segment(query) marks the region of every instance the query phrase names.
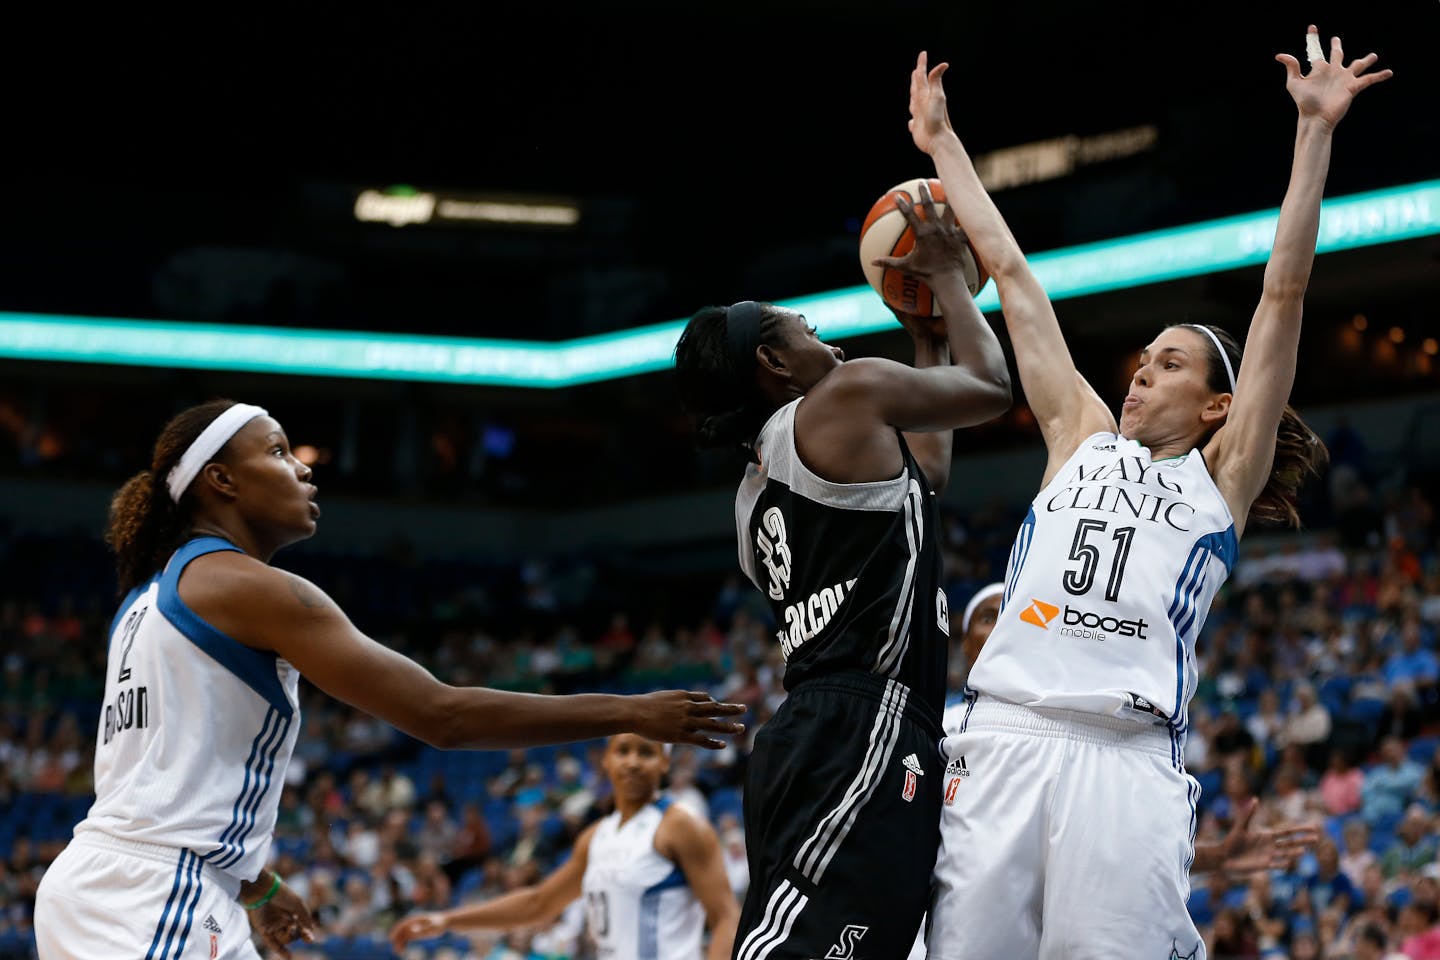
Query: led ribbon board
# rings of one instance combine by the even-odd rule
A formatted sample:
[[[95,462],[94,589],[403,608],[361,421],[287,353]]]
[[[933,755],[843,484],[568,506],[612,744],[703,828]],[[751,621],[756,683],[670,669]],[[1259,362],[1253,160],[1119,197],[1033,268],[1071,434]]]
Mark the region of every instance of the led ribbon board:
[[[0,358],[245,371],[280,374],[552,388],[566,387],[668,368],[684,320],[559,342],[460,338],[96,318],[0,312]],[[1042,253],[1030,257],[1031,266],[1053,301],[1264,263],[1271,249],[1279,208]],[[1319,254],[1440,234],[1440,179],[1334,199],[1323,205],[1317,247]],[[784,305],[800,311],[830,340],[894,329],[894,318],[868,284],[785,301]],[[992,282],[976,299],[982,311],[996,311],[1000,303]]]

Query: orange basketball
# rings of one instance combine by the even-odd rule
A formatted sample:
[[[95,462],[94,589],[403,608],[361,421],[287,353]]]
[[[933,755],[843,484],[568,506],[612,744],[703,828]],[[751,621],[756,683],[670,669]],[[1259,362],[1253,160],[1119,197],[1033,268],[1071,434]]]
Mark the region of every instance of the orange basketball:
[[[914,248],[914,232],[894,201],[897,193],[908,194],[918,215],[924,216],[919,189],[922,180],[927,184],[939,215],[954,218],[949,209],[941,182],[935,178],[916,178],[898,184],[887,191],[873,204],[861,227],[859,250],[861,264],[868,282],[894,310],[917,316],[937,316],[941,313],[929,288],[917,278],[897,270],[881,268],[872,264],[874,258],[904,255]],[[973,297],[984,285],[988,276],[967,243],[964,254],[964,269],[967,286]]]

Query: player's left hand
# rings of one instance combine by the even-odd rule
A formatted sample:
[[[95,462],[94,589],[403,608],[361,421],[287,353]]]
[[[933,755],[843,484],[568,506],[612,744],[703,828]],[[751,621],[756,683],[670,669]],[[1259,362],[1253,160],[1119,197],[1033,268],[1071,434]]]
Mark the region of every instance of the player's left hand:
[[[1394,75],[1392,70],[1386,69],[1366,74],[1379,57],[1372,52],[1345,67],[1343,50],[1339,36],[1332,37],[1328,61],[1323,52],[1316,26],[1310,25],[1306,34],[1307,55],[1310,62],[1310,73],[1302,76],[1299,61],[1291,54],[1277,54],[1275,59],[1284,65],[1287,73],[1286,89],[1295,101],[1301,117],[1313,117],[1324,122],[1332,128],[1344,117],[1355,97],[1361,91]]]
[[[948,209],[945,216],[940,215],[928,184],[922,180],[919,185],[920,201],[918,208],[904,191],[895,193],[895,205],[905,218],[914,237],[914,247],[903,255],[877,258],[872,263],[885,269],[895,269],[924,279],[951,270],[961,270],[966,242],[964,234]]]
[[[1255,873],[1260,871],[1287,867],[1302,853],[1316,844],[1319,839],[1319,828],[1312,824],[1287,824],[1275,829],[1250,829],[1250,824],[1259,805],[1259,798],[1252,798],[1221,844],[1222,869],[1231,874]]]
[[[289,958],[288,944],[301,940],[312,944],[315,940],[317,924],[303,901],[288,885],[282,884],[280,888],[268,902],[249,914],[252,927],[260,934],[266,945],[280,957]]]

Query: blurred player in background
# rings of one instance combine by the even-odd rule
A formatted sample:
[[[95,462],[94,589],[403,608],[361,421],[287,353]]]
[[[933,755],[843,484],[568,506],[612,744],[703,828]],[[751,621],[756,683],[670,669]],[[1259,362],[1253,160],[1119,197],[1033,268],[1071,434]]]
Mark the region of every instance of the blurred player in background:
[[[938,839],[941,765],[936,747],[946,676],[949,617],[943,590],[934,500],[948,483],[953,429],[991,420],[1010,406],[1009,376],[1001,347],[966,286],[961,266],[964,240],[951,223],[941,221],[926,190],[921,218],[904,198],[898,204],[916,234],[916,247],[896,266],[925,280],[942,306],[944,326],[901,315],[915,345],[914,367],[881,358],[852,359],[824,343],[802,315],[782,307],[748,301],[700,310],[688,323],[675,351],[679,387],[686,409],[697,418],[700,444],[742,451],[749,460],[735,505],[740,566],[771,603],[784,658],[787,698],[755,738],[744,787],[744,816],[751,881],[742,911],[735,956],[741,960],[825,957],[904,957],[925,909]]]
[[[538,926],[553,922],[569,904],[584,895],[589,932],[601,956],[610,960],[695,960],[723,960],[731,955],[739,907],[730,887],[718,838],[712,826],[658,794],[662,778],[669,767],[668,755],[659,743],[624,733],[609,738],[601,763],[613,790],[616,810],[580,833],[569,859],[540,883],[482,903],[411,916],[396,924],[389,937],[397,953],[412,941],[458,932]],[[708,950],[701,949],[705,927],[712,932]]]
[[[1346,66],[1338,37],[1327,61],[1313,26],[1305,37],[1312,67],[1305,77],[1293,56],[1280,54],[1299,116],[1292,171],[1242,367],[1238,343],[1218,328],[1187,324],[1168,326],[1141,352],[1118,422],[1075,368],[1053,310],[951,127],[941,80],[947,64],[929,71],[923,52],[911,77],[911,131],[916,145],[932,157],[954,210],[998,289],[1027,400],[1042,430],[1049,456],[1040,490],[1011,550],[1001,614],[968,679],[969,709],[946,746],[949,762],[968,774],[953,796],[954,831],[946,830],[928,939],[929,956],[943,960],[1035,957],[1204,956],[1204,945],[1186,909],[1199,785],[1185,772],[1182,753],[1196,680],[1194,644],[1212,600],[1234,564],[1239,539],[1250,522],[1298,522],[1292,500],[1298,484],[1324,457],[1324,447],[1288,406],[1333,131],[1358,92],[1390,75],[1369,72],[1374,54]]]
[[[249,917],[272,948],[312,935],[315,921],[278,875],[265,869],[282,785],[300,724],[297,691],[301,674],[327,693],[437,748],[489,749],[582,740],[630,730],[655,739],[719,748],[713,734],[737,734],[742,706],[717,703],[705,694],[670,691],[632,697],[601,695],[543,696],[446,685],[414,662],[362,634],[328,596],[308,581],[268,565],[276,550],[314,535],[319,515],[311,469],[294,457],[282,427],[260,407],[220,400],[186,409],[164,427],[155,445],[151,468],[129,480],[112,501],[107,541],[116,553],[120,587],[127,592],[110,630],[104,705],[97,734],[95,770],[96,800],[68,846],[45,874],[37,896],[34,924],[42,960],[120,955],[162,960],[189,955],[254,958]]]

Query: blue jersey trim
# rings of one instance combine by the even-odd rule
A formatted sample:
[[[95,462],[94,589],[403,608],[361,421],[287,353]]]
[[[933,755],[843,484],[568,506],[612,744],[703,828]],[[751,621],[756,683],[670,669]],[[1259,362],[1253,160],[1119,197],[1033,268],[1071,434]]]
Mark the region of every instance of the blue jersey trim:
[[[185,913],[185,920],[179,936],[173,957],[178,960],[182,957],[191,927],[195,909],[198,904],[202,891],[202,872],[199,858],[192,855],[191,863],[194,880],[194,890]]]
[[[1033,505],[1029,510],[1016,535],[1009,558],[1006,582],[1000,611],[1001,615],[1009,603],[1030,549],[1036,521]]]
[[[1195,542],[1182,568],[1167,614],[1175,634],[1176,682],[1174,712],[1169,722],[1172,728],[1172,761],[1177,769],[1183,769],[1183,747],[1185,734],[1188,729],[1185,686],[1186,636],[1193,627],[1197,637],[1206,613],[1200,609],[1200,597],[1205,591],[1210,558],[1219,559],[1225,569],[1224,579],[1228,578],[1238,555],[1238,538],[1232,523],[1226,530],[1204,535]]]
[[[244,778],[232,810],[232,820],[220,836],[217,848],[204,856],[218,867],[231,866],[243,857],[245,838],[253,827],[253,815],[261,799],[268,790],[275,756],[288,733],[289,717],[282,717],[274,708],[268,710],[260,731],[252,742],[252,748],[246,761]],[[263,787],[261,781],[261,767],[266,768]]]
[[[150,948],[145,956],[145,960],[156,960],[156,952],[168,927],[167,920],[170,916],[171,908],[180,891],[181,881],[184,876],[187,859],[191,854],[188,850],[181,850],[172,884],[172,889],[157,924]],[[180,912],[177,908],[176,918]]]
[[[217,866],[226,867],[232,866],[243,858],[245,851],[245,842],[254,827],[256,815],[262,799],[266,796],[271,785],[276,756],[280,748],[286,740],[291,722],[290,717],[283,717],[272,732],[272,740],[265,748],[263,785],[260,781],[259,767],[257,765],[255,790],[245,808],[240,832],[234,839],[237,848],[228,859],[223,857],[214,861]]]
[[[288,717],[294,712],[276,672],[275,664],[278,658],[273,652],[257,650],[242,644],[218,630],[194,613],[179,596],[178,583],[184,569],[193,559],[206,554],[223,551],[241,552],[238,547],[218,537],[203,537],[190,541],[176,551],[161,576],[158,604],[160,611],[184,636],[253,690],[284,716]]]
[[[665,890],[688,886],[688,882],[683,871],[676,867],[662,880],[644,890],[642,896],[656,895]]]
[[[661,898],[664,891],[688,886],[684,873],[676,867],[672,872],[659,882],[644,890],[641,897],[639,916],[640,929],[638,939],[639,960],[657,960],[659,952],[658,939],[658,930]]]

